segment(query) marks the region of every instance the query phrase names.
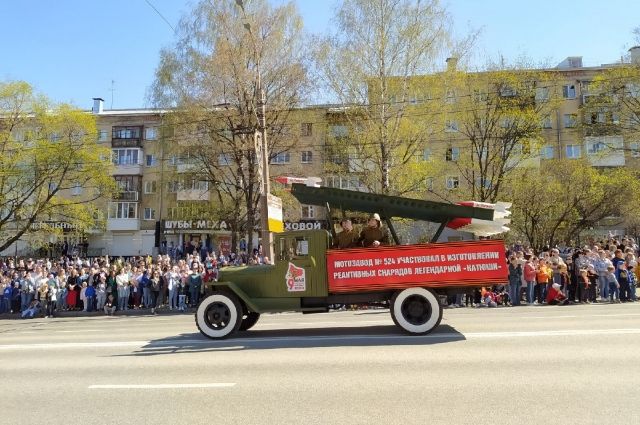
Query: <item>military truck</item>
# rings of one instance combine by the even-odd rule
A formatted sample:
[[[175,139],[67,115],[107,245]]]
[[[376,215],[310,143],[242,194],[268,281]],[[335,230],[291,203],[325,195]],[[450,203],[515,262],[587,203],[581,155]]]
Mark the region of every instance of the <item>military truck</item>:
[[[442,318],[443,310],[441,301],[444,296],[465,291],[470,288],[507,282],[507,268],[504,243],[500,240],[436,243],[439,235],[450,220],[457,218],[493,219],[493,211],[489,209],[328,188],[309,187],[294,183],[292,193],[301,203],[368,213],[377,212],[384,218],[396,245],[373,248],[331,249],[332,234],[324,230],[279,232],[274,238],[275,264],[221,268],[218,281],[209,283],[206,296],[198,305],[195,316],[197,326],[203,335],[215,339],[226,338],[239,331],[246,331],[256,324],[261,313],[293,312],[316,313],[329,311],[329,306],[337,304],[376,304],[389,306],[392,319],[396,325],[409,334],[418,335],[430,332],[438,326]],[[391,217],[399,217],[430,221],[441,224],[429,244],[400,245]]]

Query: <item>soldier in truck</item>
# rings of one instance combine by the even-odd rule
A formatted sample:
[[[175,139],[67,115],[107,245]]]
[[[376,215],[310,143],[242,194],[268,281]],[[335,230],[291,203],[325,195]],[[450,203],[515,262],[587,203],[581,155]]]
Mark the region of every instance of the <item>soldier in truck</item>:
[[[340,223],[342,230],[340,233],[338,233],[334,239],[332,246],[333,248],[342,249],[353,248],[358,246],[358,235],[354,229],[351,220],[346,218],[343,218]]]
[[[358,246],[369,247],[377,247],[383,245],[389,245],[389,237],[388,230],[382,227],[380,217],[378,213],[374,213],[370,218],[366,227],[361,232],[358,241]]]

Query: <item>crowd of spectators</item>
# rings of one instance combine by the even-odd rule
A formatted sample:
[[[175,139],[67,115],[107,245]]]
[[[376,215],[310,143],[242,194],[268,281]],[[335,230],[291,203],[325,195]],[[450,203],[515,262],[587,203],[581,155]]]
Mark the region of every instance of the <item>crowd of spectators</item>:
[[[153,315],[159,307],[183,312],[197,305],[207,283],[218,278],[218,269],[231,265],[270,264],[269,258],[261,256],[261,250],[255,250],[251,256],[215,254],[204,251],[185,255],[181,258],[170,255],[122,258],[99,257],[90,259],[62,256],[57,260],[0,258],[0,313],[20,314],[25,318],[38,316],[53,317],[57,311],[102,311],[109,316],[118,311],[149,309]],[[507,249],[509,277],[507,283],[473,290],[449,298],[449,307],[485,307],[585,303],[616,303],[636,301],[637,263],[638,247],[632,238],[617,240],[613,238],[577,248],[545,248],[538,252],[517,243]]]
[[[477,289],[465,295],[458,295],[450,300],[449,306],[453,308],[469,306],[488,307],[530,305],[552,305],[636,302],[637,298],[636,290],[639,275],[637,259],[638,253],[638,246],[633,238],[627,237],[620,239],[610,238],[578,248],[560,247],[550,248],[546,247],[538,252],[523,246],[519,241],[507,250],[509,277],[507,284]]]
[[[58,260],[46,259],[20,259],[10,258],[0,259],[0,313],[20,314],[25,318],[38,316],[53,317],[57,311],[82,311],[87,312],[102,311],[109,316],[119,311],[147,309],[154,315],[159,308],[182,311],[197,305],[207,283],[217,279],[219,268],[231,265],[247,265],[269,264],[269,257],[263,257],[257,248],[251,256],[233,254],[229,255],[201,252],[186,255],[179,259],[169,255],[122,258],[97,257],[92,259],[62,256]]]

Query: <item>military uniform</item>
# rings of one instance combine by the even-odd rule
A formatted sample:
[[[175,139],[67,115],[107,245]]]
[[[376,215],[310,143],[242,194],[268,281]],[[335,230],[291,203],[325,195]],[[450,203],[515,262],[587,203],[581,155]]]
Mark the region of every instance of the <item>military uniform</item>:
[[[332,247],[340,249],[352,248],[358,246],[358,235],[353,229],[349,231],[344,230],[336,235],[334,239]]]
[[[358,239],[359,245],[364,247],[368,247],[372,246],[374,241],[379,241],[381,245],[389,245],[389,236],[387,231],[381,227],[374,228],[367,226],[361,231],[359,241]]]

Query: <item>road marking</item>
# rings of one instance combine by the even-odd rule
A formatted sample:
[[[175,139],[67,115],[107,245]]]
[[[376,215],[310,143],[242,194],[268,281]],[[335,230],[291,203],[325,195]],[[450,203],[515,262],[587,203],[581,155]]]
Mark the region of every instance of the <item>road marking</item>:
[[[221,388],[232,387],[236,385],[236,383],[193,383],[191,384],[137,384],[99,385],[90,385],[87,389],[174,389],[197,388]]]
[[[84,329],[82,330],[64,330],[54,331],[54,333],[75,333],[94,332],[103,332],[109,329],[100,330],[96,329]]]
[[[603,336],[636,334],[640,334],[640,328],[627,328],[623,329],[601,329],[529,331],[483,332],[459,333],[453,332],[429,334],[420,336],[399,335],[359,335],[275,337],[237,338],[232,341],[238,345],[226,346],[229,341],[221,341],[202,339],[189,339],[169,341],[121,341],[99,342],[54,343],[34,344],[14,344],[0,345],[0,351],[17,350],[44,350],[86,348],[112,348],[135,347],[151,349],[165,347],[187,348],[194,345],[222,345],[219,349],[224,351],[246,348],[246,343],[293,342],[307,343],[317,341],[340,341],[351,342],[355,340],[395,340],[410,341],[448,339],[456,339],[461,340],[470,339],[511,338],[529,338],[567,336],[582,336],[599,335]]]

